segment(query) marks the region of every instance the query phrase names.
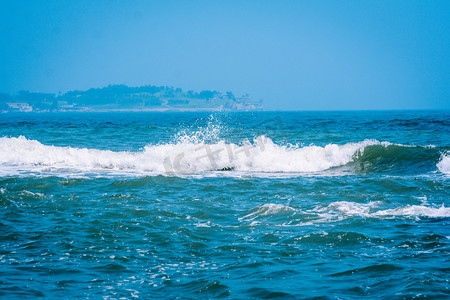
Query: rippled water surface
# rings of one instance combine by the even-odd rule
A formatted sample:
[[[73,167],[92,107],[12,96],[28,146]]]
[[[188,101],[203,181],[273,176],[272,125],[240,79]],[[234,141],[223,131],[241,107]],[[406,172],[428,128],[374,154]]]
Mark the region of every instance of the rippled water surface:
[[[444,299],[450,297],[450,226],[449,180],[450,168],[450,113],[446,111],[400,112],[251,112],[242,113],[0,114],[0,296],[7,298],[192,298],[257,298],[384,299],[425,298]]]

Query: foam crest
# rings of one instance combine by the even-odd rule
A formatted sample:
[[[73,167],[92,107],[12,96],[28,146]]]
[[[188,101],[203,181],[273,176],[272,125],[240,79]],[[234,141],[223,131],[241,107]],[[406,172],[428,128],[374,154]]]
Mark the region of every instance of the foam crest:
[[[342,215],[353,216],[371,217],[371,211],[376,207],[382,203],[378,201],[370,202],[365,204],[345,201],[338,201],[331,204],[324,208],[316,209],[317,211],[322,212],[330,213],[331,214],[336,212]]]
[[[317,172],[344,165],[352,161],[354,156],[358,151],[362,151],[367,145],[379,144],[379,142],[371,140],[364,141],[357,143],[348,143],[344,145],[329,144],[324,147],[314,146],[302,147],[294,145],[275,145],[271,139],[261,135],[252,142],[244,141],[242,145],[232,144],[227,144],[222,141],[215,144],[195,144],[185,143],[177,144],[175,149],[165,144],[168,155],[165,161],[166,170],[170,170],[176,173],[192,173],[211,170],[219,170],[251,172]],[[150,153],[157,150],[154,146],[150,146],[145,149]]]
[[[74,169],[82,171],[121,169],[131,168],[136,165],[136,153],[122,152],[116,152],[105,150],[66,147],[46,146],[35,140],[29,140],[21,136],[18,138],[0,138],[0,166],[19,166],[30,171],[38,171],[44,167],[51,167],[54,169]]]
[[[327,220],[334,219],[339,220],[350,217],[379,218],[402,216],[405,217],[424,217],[437,218],[450,217],[450,207],[445,207],[442,203],[442,206],[438,207],[426,205],[408,205],[390,209],[380,210],[378,209],[382,202],[377,201],[366,203],[358,203],[343,201],[336,201],[324,207],[317,207],[312,211],[316,213],[322,218]]]
[[[440,172],[447,174],[450,174],[450,156],[449,154],[445,154],[447,155],[444,155],[437,165],[438,168]]]
[[[377,216],[405,216],[426,217],[441,218],[446,217],[450,217],[450,207],[446,207],[443,205],[440,207],[432,207],[421,205],[409,205],[397,208],[379,211],[374,214]]]
[[[260,207],[259,207],[253,212],[243,217],[239,218],[239,221],[246,220],[253,220],[258,217],[290,211],[294,211],[295,210],[291,207],[280,204],[268,203],[269,204],[265,204]]]

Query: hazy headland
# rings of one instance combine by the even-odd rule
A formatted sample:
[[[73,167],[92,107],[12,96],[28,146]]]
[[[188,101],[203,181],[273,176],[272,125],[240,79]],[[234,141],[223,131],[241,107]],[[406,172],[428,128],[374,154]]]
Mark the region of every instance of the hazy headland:
[[[79,112],[128,111],[217,111],[262,110],[262,100],[255,101],[251,100],[248,94],[236,96],[231,92],[222,92],[207,90],[197,92],[192,90],[184,91],[179,88],[164,86],[156,86],[150,85],[134,87],[123,85],[111,85],[101,88],[93,88],[83,91],[75,90],[57,94],[25,91],[20,91],[13,95],[0,92],[0,111],[4,113],[9,112]]]

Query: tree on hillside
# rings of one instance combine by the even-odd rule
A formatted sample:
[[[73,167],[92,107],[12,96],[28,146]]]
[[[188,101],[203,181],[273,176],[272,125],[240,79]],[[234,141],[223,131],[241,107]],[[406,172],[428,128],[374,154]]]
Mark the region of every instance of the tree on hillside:
[[[220,94],[216,91],[203,90],[205,91],[201,91],[198,95],[199,98],[202,99],[210,100],[211,99],[217,94]]]

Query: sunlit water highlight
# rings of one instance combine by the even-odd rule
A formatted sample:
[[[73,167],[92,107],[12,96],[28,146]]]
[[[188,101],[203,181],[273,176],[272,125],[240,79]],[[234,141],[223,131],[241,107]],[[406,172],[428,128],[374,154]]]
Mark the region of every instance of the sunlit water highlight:
[[[450,127],[449,112],[394,112],[290,113],[286,112],[232,113],[25,114],[0,115],[0,260],[1,266],[0,295],[6,298],[60,297],[65,298],[281,298],[378,298],[449,297],[449,219]]]

